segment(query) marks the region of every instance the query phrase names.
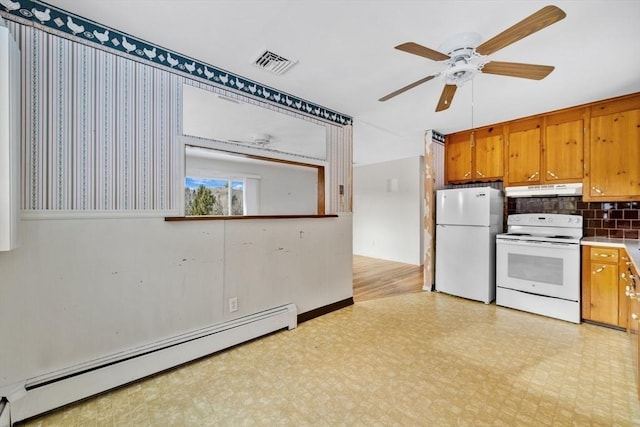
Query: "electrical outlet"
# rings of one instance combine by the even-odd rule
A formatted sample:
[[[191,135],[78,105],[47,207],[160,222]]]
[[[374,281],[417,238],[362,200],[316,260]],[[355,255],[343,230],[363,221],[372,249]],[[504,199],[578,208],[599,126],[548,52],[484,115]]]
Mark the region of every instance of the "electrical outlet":
[[[231,299],[230,297],[228,301],[229,305],[229,312],[234,312],[238,310],[238,298],[236,297],[232,297]]]

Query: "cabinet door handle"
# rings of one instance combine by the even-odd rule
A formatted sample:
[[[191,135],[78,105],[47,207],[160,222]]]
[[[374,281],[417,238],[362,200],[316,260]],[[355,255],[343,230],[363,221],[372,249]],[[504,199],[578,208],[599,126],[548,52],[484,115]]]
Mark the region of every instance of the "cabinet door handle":
[[[471,171],[469,171],[465,173],[463,177],[463,178],[467,178],[467,177],[471,176]]]
[[[598,268],[593,271],[593,274],[599,273],[603,271],[605,268],[605,266],[602,266]]]
[[[485,175],[481,172],[477,170],[476,173],[476,175],[480,177],[484,177]]]
[[[534,179],[539,173],[540,172],[535,171],[537,172],[535,172],[531,175],[529,176],[527,180],[530,181]]]
[[[611,256],[610,254],[602,253],[597,253],[597,256],[605,258],[607,258]]]
[[[637,294],[635,293],[635,289],[628,285],[625,288],[625,295],[632,299],[637,298]]]
[[[547,171],[547,174],[551,177],[555,179],[558,179],[558,176],[554,173],[550,171]]]
[[[601,195],[604,194],[603,191],[598,188],[594,186],[592,186],[592,190]]]
[[[639,317],[638,314],[634,313],[631,314],[632,319],[637,320],[638,320]]]

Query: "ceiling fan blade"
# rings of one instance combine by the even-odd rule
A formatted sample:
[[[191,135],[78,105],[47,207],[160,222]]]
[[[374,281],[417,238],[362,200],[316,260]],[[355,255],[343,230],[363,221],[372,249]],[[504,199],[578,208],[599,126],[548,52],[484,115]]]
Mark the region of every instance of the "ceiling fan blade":
[[[415,87],[432,79],[438,75],[431,75],[412,83],[397,90],[379,99],[379,101],[383,102],[404,92]]]
[[[482,73],[524,78],[529,79],[540,80],[544,78],[554,70],[553,66],[530,64],[506,62],[492,61],[485,64],[484,65],[481,70]]]
[[[437,106],[436,111],[437,112],[445,110],[449,108],[453,98],[457,89],[457,85],[445,85],[442,92],[440,99]]]
[[[563,19],[566,15],[564,11],[554,5],[550,5],[543,8],[521,21],[489,40],[481,44],[476,48],[476,52],[481,55],[488,55],[493,53],[544,28]]]
[[[398,45],[394,48],[402,51],[420,56],[437,61],[441,61],[450,59],[451,58],[447,55],[432,49],[423,46],[413,42],[409,42]]]

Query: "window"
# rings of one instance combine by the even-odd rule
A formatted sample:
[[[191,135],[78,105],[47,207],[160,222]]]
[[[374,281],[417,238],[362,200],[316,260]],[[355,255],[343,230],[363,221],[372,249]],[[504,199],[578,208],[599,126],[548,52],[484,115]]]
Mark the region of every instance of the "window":
[[[226,179],[203,179],[191,177],[186,177],[185,182],[185,212],[186,216],[208,215],[232,216],[245,214],[245,187],[244,180]]]
[[[250,216],[295,215],[309,215],[324,214],[324,167],[311,165],[288,161],[272,160],[245,154],[232,153],[197,146],[185,145],[185,198],[185,215]]]

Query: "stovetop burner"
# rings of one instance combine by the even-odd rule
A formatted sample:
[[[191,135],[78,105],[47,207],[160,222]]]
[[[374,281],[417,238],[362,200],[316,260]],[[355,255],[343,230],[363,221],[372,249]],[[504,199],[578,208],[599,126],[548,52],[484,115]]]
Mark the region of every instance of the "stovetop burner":
[[[524,241],[541,242],[578,243],[583,235],[582,222],[582,217],[578,215],[554,214],[513,214],[508,217],[507,222],[508,226],[506,234],[499,235],[499,238],[507,238],[513,240],[517,239]]]

